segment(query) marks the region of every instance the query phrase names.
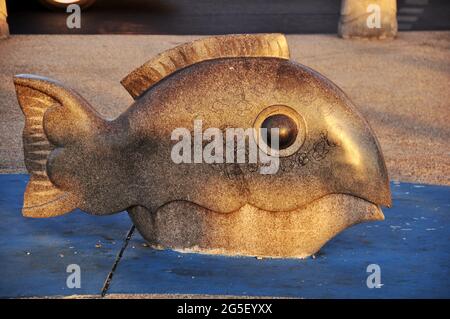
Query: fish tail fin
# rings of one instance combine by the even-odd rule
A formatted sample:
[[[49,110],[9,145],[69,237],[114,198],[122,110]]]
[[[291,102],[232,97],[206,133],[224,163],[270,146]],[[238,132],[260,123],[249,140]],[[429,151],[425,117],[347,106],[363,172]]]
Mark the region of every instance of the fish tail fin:
[[[75,194],[58,188],[50,179],[47,173],[47,162],[51,153],[55,148],[63,146],[79,134],[87,134],[96,116],[85,100],[72,91],[66,88],[57,82],[46,78],[32,75],[16,75],[14,80],[18,101],[25,117],[25,125],[23,133],[23,143],[25,164],[30,176],[24,196],[22,214],[27,217],[51,217],[65,214],[77,208],[79,200]]]

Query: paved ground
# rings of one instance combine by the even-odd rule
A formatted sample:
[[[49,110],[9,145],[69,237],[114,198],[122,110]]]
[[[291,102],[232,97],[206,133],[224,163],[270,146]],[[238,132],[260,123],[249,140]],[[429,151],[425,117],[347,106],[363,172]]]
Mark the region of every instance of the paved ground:
[[[275,1],[267,0],[152,0],[97,0],[96,4],[82,14],[82,29],[66,29],[65,24],[67,13],[52,12],[39,5],[37,0],[31,1],[8,0],[10,29],[13,34],[94,34],[105,33],[124,34],[212,34],[266,32],[280,32],[293,34],[308,33],[336,33],[341,0],[279,0]],[[450,30],[450,2],[446,0],[398,0],[398,17],[400,30]]]
[[[408,184],[394,182],[392,186],[394,207],[385,211],[386,222],[359,225],[344,232],[324,247],[316,259],[279,261],[194,255],[148,249],[139,234],[134,233],[114,274],[106,296],[110,298],[125,297],[129,298],[188,297],[223,295],[247,296],[252,295],[306,297],[386,297],[450,297],[448,233],[449,187]],[[374,128],[380,140],[392,179],[397,180],[450,185],[450,89],[450,32],[401,32],[397,40],[387,42],[345,41],[330,35],[288,35],[293,59],[314,68],[331,79],[345,90]],[[99,218],[78,212],[54,219],[40,220],[21,218],[20,210],[26,175],[0,175],[0,211],[3,217],[0,230],[0,268],[5,273],[0,278],[0,296],[71,296],[75,298],[99,298],[131,223],[125,214]],[[0,173],[24,172],[21,138],[23,119],[15,97],[11,76],[18,73],[35,73],[59,79],[78,91],[106,117],[115,117],[131,103],[132,99],[119,84],[120,79],[151,56],[179,43],[191,40],[196,36],[105,36],[40,36],[14,36],[0,43]],[[66,266],[71,263],[81,264],[84,278],[81,290],[73,291],[65,286]],[[382,268],[383,289],[367,289],[365,285],[365,267],[370,263],[378,263]]]
[[[99,298],[102,292],[109,298],[180,298],[228,296],[250,296],[320,298],[450,298],[450,287],[447,282],[450,275],[450,227],[450,187],[392,182],[393,208],[384,210],[386,221],[360,224],[344,231],[325,245],[315,257],[302,260],[294,259],[262,259],[213,255],[185,254],[172,251],[160,251],[149,248],[137,232],[132,233],[129,240],[125,242],[132,223],[125,213],[100,217],[85,214],[79,211],[53,219],[30,219],[21,217],[22,196],[28,176],[16,174],[0,174],[0,210],[2,218],[0,225],[0,297],[67,296],[74,298]],[[369,289],[366,284],[367,268],[372,263],[381,267],[381,289]],[[66,285],[67,274],[66,269],[69,264],[78,264],[81,270],[81,288],[69,289]],[[109,286],[103,285],[107,277],[111,278]],[[120,260],[116,257],[120,251],[124,252]]]
[[[450,185],[450,36],[448,32],[414,32],[400,33],[397,40],[384,42],[360,41],[345,41],[332,35],[288,35],[292,59],[318,70],[340,86],[356,104],[375,130],[384,152],[390,176],[394,180]],[[183,42],[193,40],[195,36],[100,35],[83,36],[74,35],[32,36],[14,36],[0,43],[0,173],[24,172],[21,138],[23,123],[23,117],[16,100],[12,79],[13,75],[19,73],[34,73],[58,79],[79,92],[106,117],[116,117],[133,101],[119,82],[127,73],[161,51]]]

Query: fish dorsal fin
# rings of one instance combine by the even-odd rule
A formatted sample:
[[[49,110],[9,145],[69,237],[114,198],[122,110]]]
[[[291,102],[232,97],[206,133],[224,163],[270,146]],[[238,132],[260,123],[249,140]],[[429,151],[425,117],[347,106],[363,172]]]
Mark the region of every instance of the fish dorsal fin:
[[[278,58],[289,59],[289,50],[285,36],[281,34],[250,34],[246,35],[228,35],[203,38],[192,42],[183,44],[163,52],[136,69],[124,78],[121,83],[134,99],[136,99],[156,83],[178,70],[203,61],[221,58],[242,57],[274,57]]]

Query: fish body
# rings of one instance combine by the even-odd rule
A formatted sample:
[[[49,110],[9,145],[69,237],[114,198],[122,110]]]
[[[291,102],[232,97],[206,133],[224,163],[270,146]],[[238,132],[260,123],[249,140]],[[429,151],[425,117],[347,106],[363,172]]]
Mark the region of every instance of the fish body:
[[[377,139],[368,125],[345,94],[329,80],[307,67],[290,60],[285,37],[276,34],[226,36],[202,39],[170,50],[151,60],[125,78],[122,83],[136,101],[115,120],[105,120],[79,95],[56,81],[31,75],[21,75],[14,77],[18,99],[26,118],[24,133],[25,162],[31,177],[25,193],[23,215],[33,217],[48,217],[60,215],[79,208],[91,214],[105,215],[127,210],[145,238],[153,244],[198,251],[276,256],[305,256],[312,253],[338,232],[356,222],[383,219],[379,206],[391,206],[388,175]],[[260,163],[197,162],[177,163],[173,161],[174,133],[179,128],[195,133],[195,123],[201,122],[200,134],[212,129],[224,139],[228,128],[251,128],[256,133],[269,119],[278,124],[276,115],[288,119],[295,132],[294,138],[279,154],[279,167],[275,174],[261,174],[257,168]],[[271,232],[269,223],[274,223],[272,233],[286,231],[296,234],[295,240],[307,244],[283,249],[277,248],[268,243],[254,242],[264,232]],[[329,229],[320,222],[312,222],[310,213],[320,210],[320,217],[340,226]],[[359,215],[328,211],[323,208],[351,210],[350,202],[361,211]],[[186,224],[187,232],[176,232],[173,219]],[[236,242],[229,236],[242,238],[237,225],[244,225],[240,232],[251,234]],[[320,233],[321,226],[324,234],[315,239],[307,239],[308,232]],[[336,206],[322,203],[334,201],[341,203]],[[210,225],[201,227],[192,220]],[[298,235],[304,227],[308,228],[306,233]],[[264,225],[255,221],[259,215]],[[286,218],[296,222],[286,224]]]

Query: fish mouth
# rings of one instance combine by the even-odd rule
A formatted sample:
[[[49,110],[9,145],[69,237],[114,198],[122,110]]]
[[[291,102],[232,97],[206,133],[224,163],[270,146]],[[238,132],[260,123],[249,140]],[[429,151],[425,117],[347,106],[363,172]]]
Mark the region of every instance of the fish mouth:
[[[304,258],[317,252],[326,242],[345,229],[356,224],[367,221],[376,221],[385,220],[379,205],[352,195],[339,193],[327,195],[315,200],[304,206],[290,211],[280,211],[276,212],[264,210],[250,204],[246,204],[236,211],[228,213],[217,212],[198,205],[189,201],[174,201],[161,206],[157,211],[152,212],[141,206],[132,207],[128,211],[133,222],[146,241],[155,248],[171,249],[183,252],[193,252],[211,254],[258,256],[274,258]]]

